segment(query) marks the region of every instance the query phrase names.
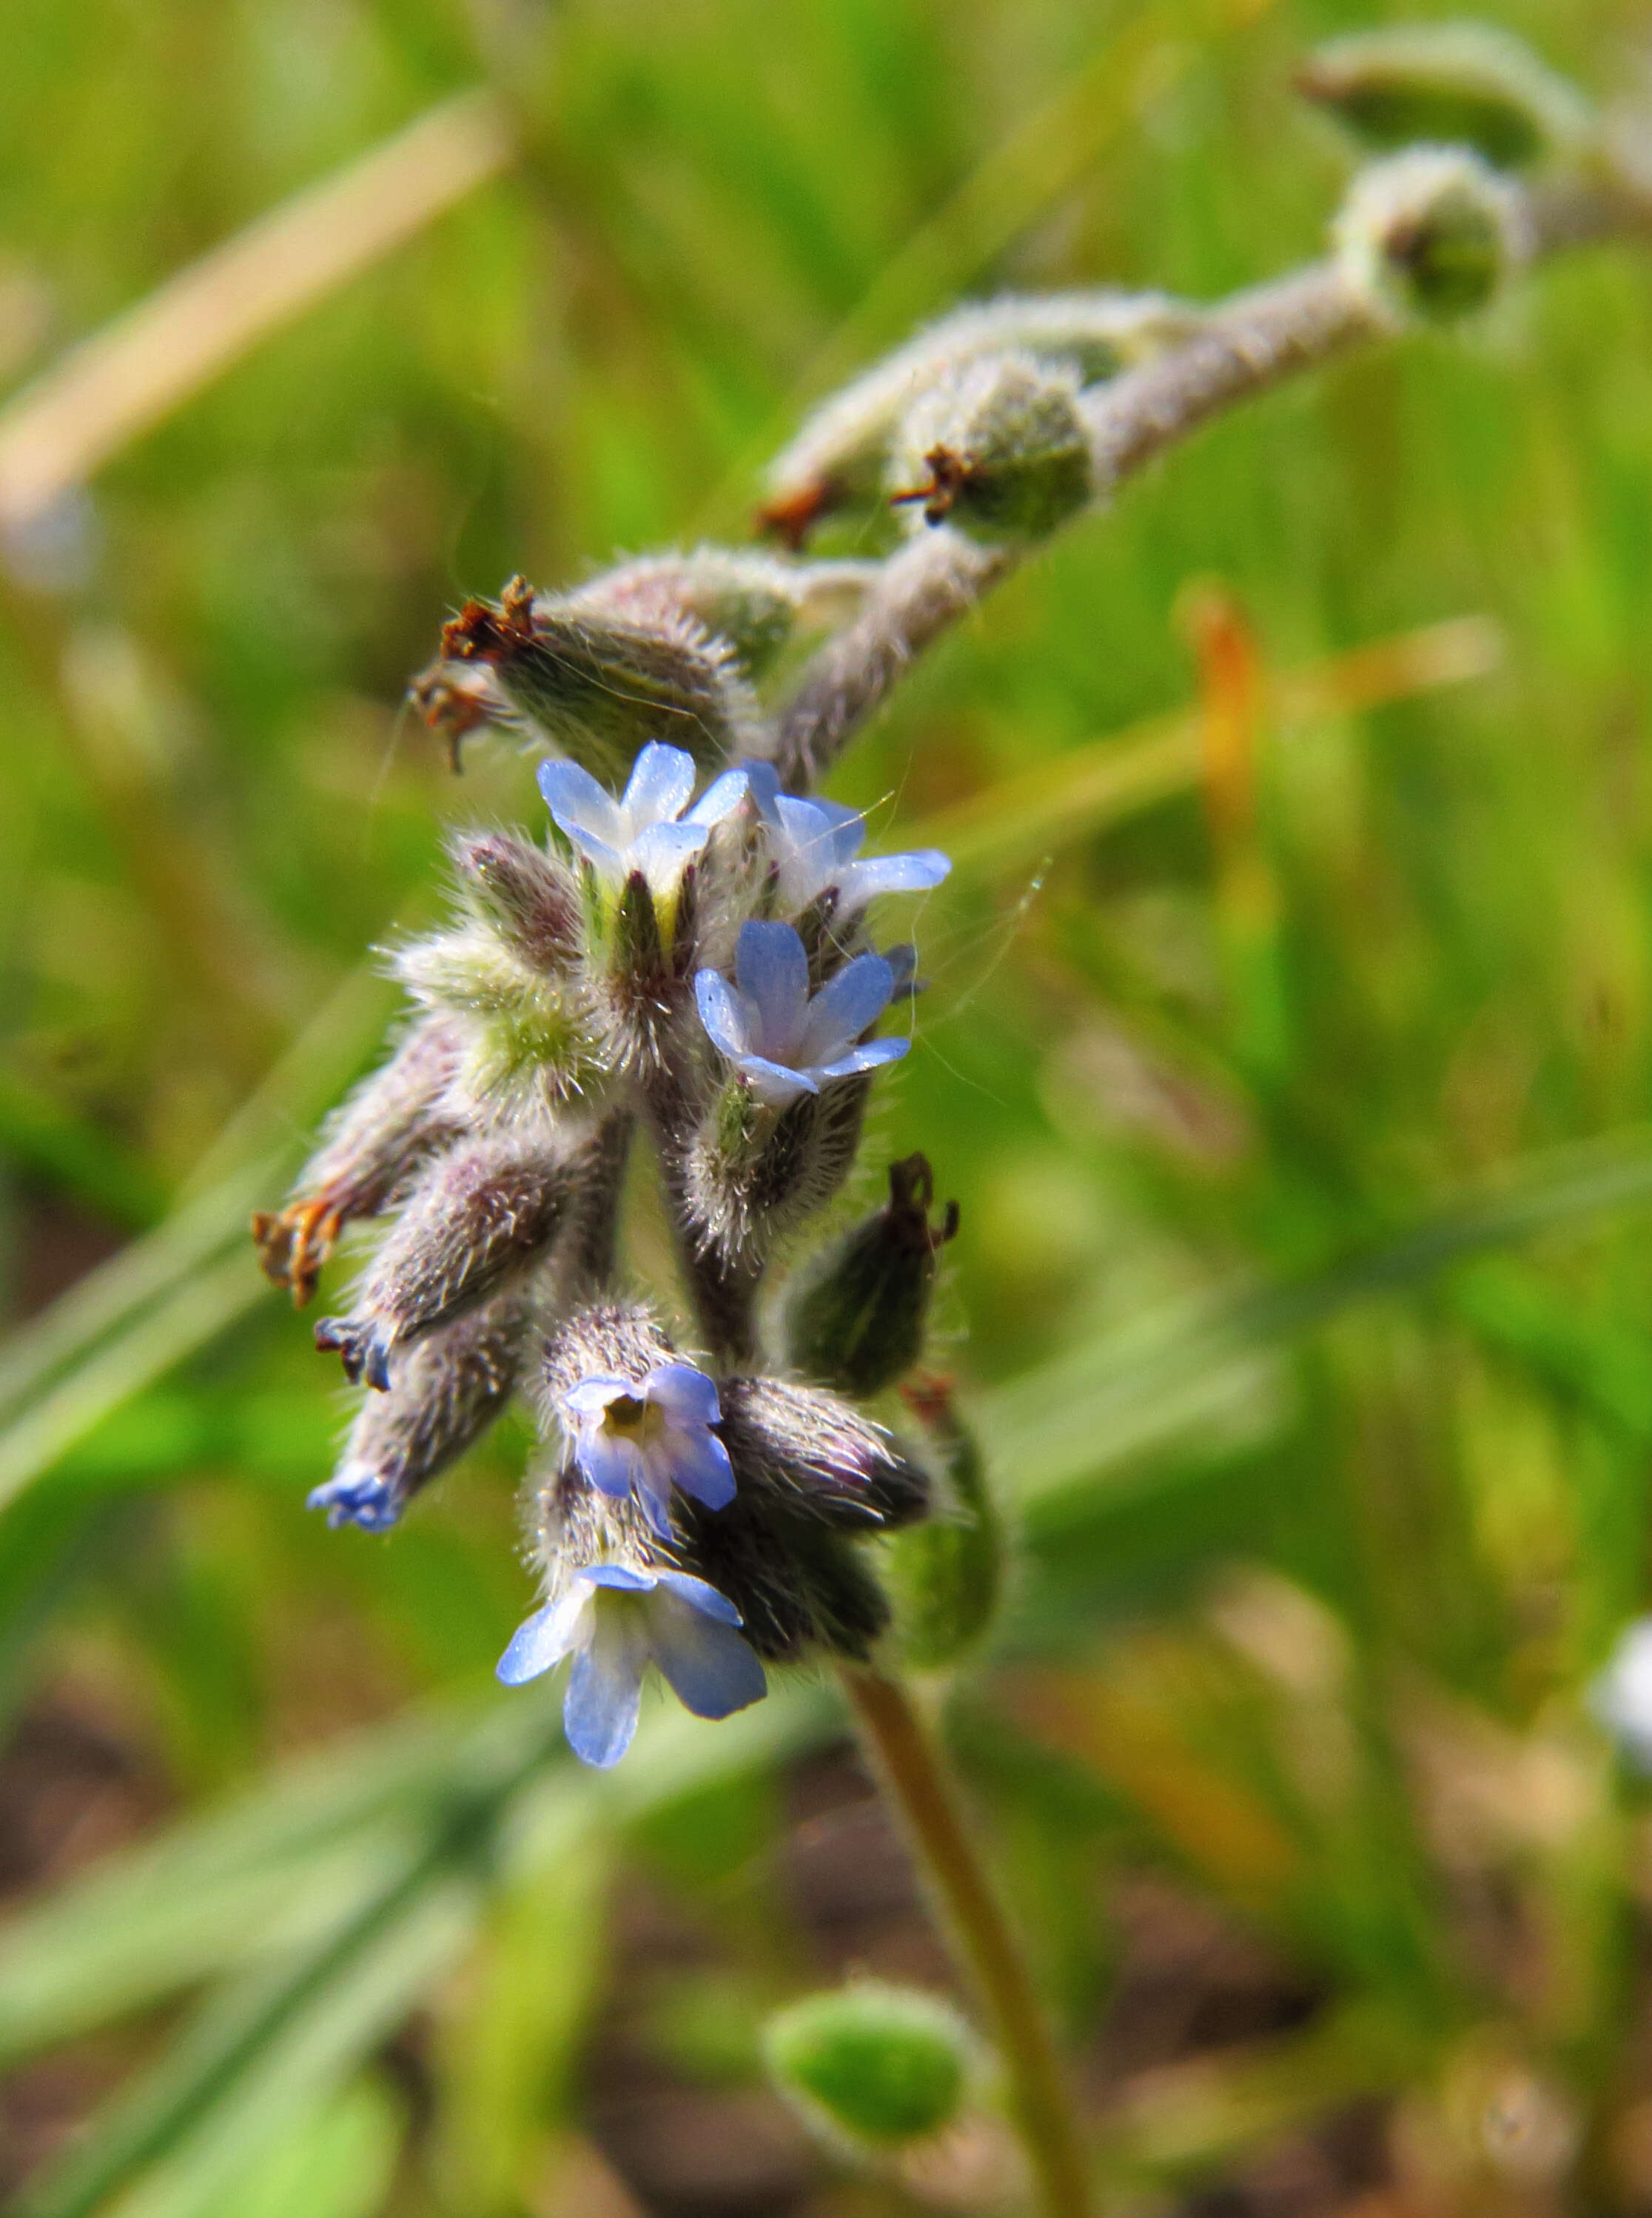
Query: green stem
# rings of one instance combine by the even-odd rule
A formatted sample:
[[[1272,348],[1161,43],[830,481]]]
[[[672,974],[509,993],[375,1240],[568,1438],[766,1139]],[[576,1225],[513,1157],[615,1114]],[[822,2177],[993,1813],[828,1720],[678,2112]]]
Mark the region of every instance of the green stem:
[[[844,1666],[843,1681],[879,1770],[957,1951],[989,2014],[1008,2079],[1012,2107],[1048,2218],[1087,2218],[1091,2205],[1086,2154],[1062,2066],[1023,1953],[993,1884],[978,1856],[949,1767],[903,1685],[872,1670]]]

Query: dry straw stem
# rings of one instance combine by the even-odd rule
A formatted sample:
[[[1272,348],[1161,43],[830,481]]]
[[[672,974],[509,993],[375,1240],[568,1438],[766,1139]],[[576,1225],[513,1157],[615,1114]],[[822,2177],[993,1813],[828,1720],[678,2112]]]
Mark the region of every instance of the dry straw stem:
[[[1195,335],[1080,398],[1098,493],[1104,498],[1134,474],[1223,411],[1368,343],[1393,338],[1395,326],[1383,306],[1329,259],[1214,306]],[[874,712],[913,659],[1013,568],[1019,555],[1005,547],[985,548],[949,529],[918,537],[888,561],[881,583],[857,620],[816,654],[778,718],[776,763],[788,787],[799,791],[818,780],[853,733]],[[1525,213],[1539,253],[1598,238],[1646,233],[1652,201],[1635,180],[1623,175],[1594,185],[1524,195]]]
[[[180,406],[254,344],[390,251],[509,164],[515,149],[503,109],[490,93],[472,90],[446,102],[333,177],[303,191],[166,282],[156,292],[71,351],[0,411],[0,530],[22,530],[131,441]]]

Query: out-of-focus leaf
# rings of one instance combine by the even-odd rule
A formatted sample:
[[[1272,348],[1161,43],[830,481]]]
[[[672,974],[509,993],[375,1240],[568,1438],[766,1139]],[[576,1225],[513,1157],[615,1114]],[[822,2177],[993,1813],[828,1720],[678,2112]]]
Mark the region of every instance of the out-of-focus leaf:
[[[217,2218],[232,2210],[237,2218],[371,2218],[382,2209],[397,2165],[401,2125],[395,2100],[379,2081],[370,2077],[319,2106],[306,2118],[288,2120],[257,2147],[243,2145],[233,2176],[226,2183],[215,2168],[180,2166],[168,2171],[115,2204],[112,2218]]]
[[[1652,1199],[1652,1135],[1639,1126],[1526,1161],[1494,1184],[1450,1202],[1393,1239],[1360,1249],[1319,1273],[1274,1287],[1250,1287],[1186,1304],[1098,1345],[1076,1349],[985,1397],[979,1411],[982,1434],[994,1466],[1030,1505],[1089,1483],[1118,1462],[1236,1409],[1266,1385],[1265,1354],[1322,1323],[1351,1304],[1405,1292],[1469,1256]]]

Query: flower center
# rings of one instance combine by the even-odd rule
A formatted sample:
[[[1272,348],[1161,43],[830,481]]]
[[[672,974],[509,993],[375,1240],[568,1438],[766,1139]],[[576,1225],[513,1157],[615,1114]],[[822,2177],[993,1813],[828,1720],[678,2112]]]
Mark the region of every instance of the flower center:
[[[603,1415],[604,1428],[617,1437],[643,1447],[663,1429],[664,1413],[645,1398],[623,1393],[607,1403]]]

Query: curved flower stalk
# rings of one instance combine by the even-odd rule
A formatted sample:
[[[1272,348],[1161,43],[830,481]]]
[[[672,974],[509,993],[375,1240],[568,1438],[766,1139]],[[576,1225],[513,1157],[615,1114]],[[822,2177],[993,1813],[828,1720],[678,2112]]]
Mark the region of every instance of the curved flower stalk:
[[[717,971],[702,970],[695,980],[697,1007],[707,1034],[758,1100],[770,1107],[783,1107],[804,1094],[817,1094],[827,1085],[878,1069],[906,1056],[912,1042],[901,1037],[864,1042],[863,1036],[888,1007],[894,988],[894,971],[883,957],[869,951],[855,956],[816,993],[810,994],[807,956],[800,934],[791,926],[752,920],[740,928],[733,984]]]

